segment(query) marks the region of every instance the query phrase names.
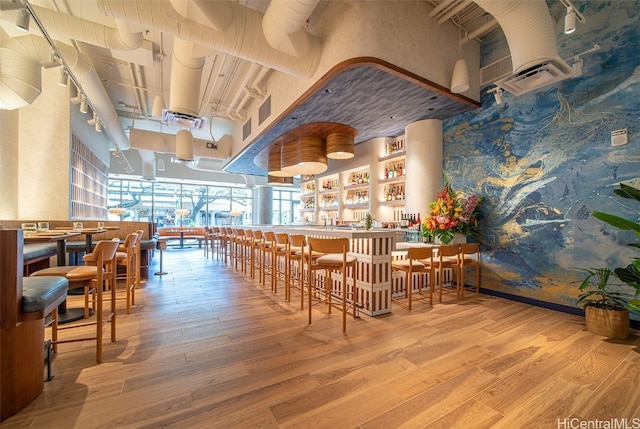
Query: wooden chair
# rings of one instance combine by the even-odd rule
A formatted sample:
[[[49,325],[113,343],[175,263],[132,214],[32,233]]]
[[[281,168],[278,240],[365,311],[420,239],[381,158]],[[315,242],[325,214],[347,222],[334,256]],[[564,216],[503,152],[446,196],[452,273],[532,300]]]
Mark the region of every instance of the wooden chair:
[[[459,256],[458,261],[460,265],[459,268],[461,289],[460,287],[461,295],[462,297],[463,295],[465,284],[464,277],[465,279],[465,268],[469,267],[474,268],[475,266],[475,290],[478,294],[480,286],[480,249],[478,243],[463,243],[459,245]]]
[[[103,351],[103,331],[104,327],[107,323],[111,323],[111,341],[114,342],[116,338],[116,252],[118,247],[119,241],[111,240],[113,241],[104,240],[97,243],[92,254],[95,261],[95,265],[88,265],[80,267],[76,267],[77,273],[86,275],[90,272],[94,273],[91,281],[91,286],[96,292],[96,318],[95,322],[82,323],[66,325],[59,327],[59,331],[74,328],[96,324],[96,334],[95,336],[65,340],[58,340],[56,344],[92,340],[96,340],[96,362],[101,364]],[[109,291],[108,295],[110,303],[110,307],[105,314],[104,308],[104,291]]]
[[[139,244],[141,237],[139,233],[135,232],[136,233],[130,233],[125,239],[124,243],[118,246],[118,251],[116,255],[117,267],[124,267],[125,273],[123,277],[125,282],[126,304],[126,313],[130,315],[131,306],[135,304],[135,289],[137,285],[139,276],[138,264]]]
[[[424,273],[428,273],[429,277],[429,304],[433,306],[434,278],[434,271],[433,248],[429,247],[414,247],[407,250],[407,259],[396,260],[392,261],[392,270],[401,271],[405,273],[405,295],[408,299],[408,309],[412,310],[414,274],[419,274],[418,289],[419,293],[422,293],[422,278]]]
[[[314,274],[319,270],[325,270],[324,289],[324,300],[327,304],[328,312],[331,313],[334,295],[340,297],[342,313],[342,330],[346,332],[346,320],[349,297],[351,298],[351,306],[353,310],[353,317],[357,318],[357,302],[356,271],[357,257],[348,254],[349,246],[349,238],[322,238],[308,237],[307,255],[309,267],[309,292],[308,309],[309,325],[312,321],[312,298],[314,290]],[[341,290],[334,289],[333,281],[331,275],[332,271],[340,271],[342,275],[341,284]],[[352,289],[348,292],[347,277],[347,271],[351,267],[352,277]],[[314,252],[322,253],[319,257]]]
[[[442,297],[443,287],[445,283],[445,270],[450,270],[452,276],[451,283],[456,289],[457,296],[461,297],[460,284],[460,276],[459,271],[460,267],[459,258],[459,245],[444,245],[437,247],[437,254],[434,258],[434,270],[437,271],[437,275],[439,290],[439,302],[442,302]]]

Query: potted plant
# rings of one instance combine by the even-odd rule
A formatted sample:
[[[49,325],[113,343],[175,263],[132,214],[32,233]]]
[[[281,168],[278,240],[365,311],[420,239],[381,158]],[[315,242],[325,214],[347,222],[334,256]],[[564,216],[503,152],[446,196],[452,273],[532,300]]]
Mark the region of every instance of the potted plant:
[[[374,220],[371,214],[369,213],[367,213],[364,219],[364,225],[366,230],[370,230],[373,228],[373,224]]]
[[[614,270],[616,276],[623,282],[635,289],[635,296],[627,302],[626,308],[636,311],[640,311],[640,258],[636,258],[626,267],[619,267]],[[629,230],[634,231],[637,237],[640,237],[640,223],[631,221],[615,215],[601,212],[593,212],[592,215],[597,218],[621,230]],[[614,190],[614,194],[627,199],[634,199],[640,202],[640,190],[624,183],[620,183],[620,188]],[[640,248],[640,243],[630,243],[627,245]]]
[[[625,296],[614,288],[619,284],[614,283],[613,279],[617,278],[615,272],[608,268],[581,269],[587,273],[579,288],[582,293],[578,298],[578,304],[584,305],[587,329],[593,333],[616,339],[627,339],[629,332],[629,312],[625,307]]]

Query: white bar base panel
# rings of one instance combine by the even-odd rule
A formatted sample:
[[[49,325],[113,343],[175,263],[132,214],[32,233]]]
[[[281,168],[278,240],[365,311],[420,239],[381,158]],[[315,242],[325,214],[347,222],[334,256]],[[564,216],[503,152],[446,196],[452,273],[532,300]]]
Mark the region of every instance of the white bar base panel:
[[[377,231],[328,229],[304,227],[252,226],[247,225],[239,228],[259,230],[271,230],[277,233],[303,234],[313,237],[344,237],[350,239],[350,249],[349,254],[358,257],[356,277],[357,301],[360,312],[369,316],[378,316],[391,313],[392,295],[392,271],[391,267],[392,253],[395,249],[396,232],[392,230],[388,231]],[[334,291],[341,291],[341,276],[332,275]],[[317,279],[322,282],[325,274],[321,271]],[[348,275],[348,287],[351,287],[351,271]]]

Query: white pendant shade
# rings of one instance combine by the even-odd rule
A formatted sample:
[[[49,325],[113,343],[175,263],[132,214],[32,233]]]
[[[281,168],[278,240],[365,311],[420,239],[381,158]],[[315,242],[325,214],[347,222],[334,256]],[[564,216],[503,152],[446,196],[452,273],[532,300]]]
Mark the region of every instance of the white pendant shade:
[[[456,61],[453,72],[451,86],[451,93],[461,93],[466,92],[469,88],[469,74],[467,64],[465,60],[461,59]]]
[[[176,157],[180,160],[186,161],[190,161],[194,159],[193,137],[190,131],[184,130],[180,130],[176,135]]]

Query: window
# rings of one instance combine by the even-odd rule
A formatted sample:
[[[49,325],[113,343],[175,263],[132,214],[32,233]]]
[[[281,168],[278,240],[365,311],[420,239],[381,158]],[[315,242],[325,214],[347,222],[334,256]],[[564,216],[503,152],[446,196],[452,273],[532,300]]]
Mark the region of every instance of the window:
[[[252,215],[253,195],[250,189],[202,184],[187,184],[163,182],[151,182],[136,180],[129,180],[110,178],[108,192],[108,207],[122,207],[126,211],[121,215],[109,214],[109,220],[152,221],[159,226],[209,226],[236,224],[252,224]],[[188,214],[180,215],[179,209],[188,209]]]
[[[274,189],[272,196],[273,200],[272,209],[272,224],[277,225],[288,225],[300,221],[300,211],[299,213],[300,195],[299,190],[294,191],[290,190]]]

